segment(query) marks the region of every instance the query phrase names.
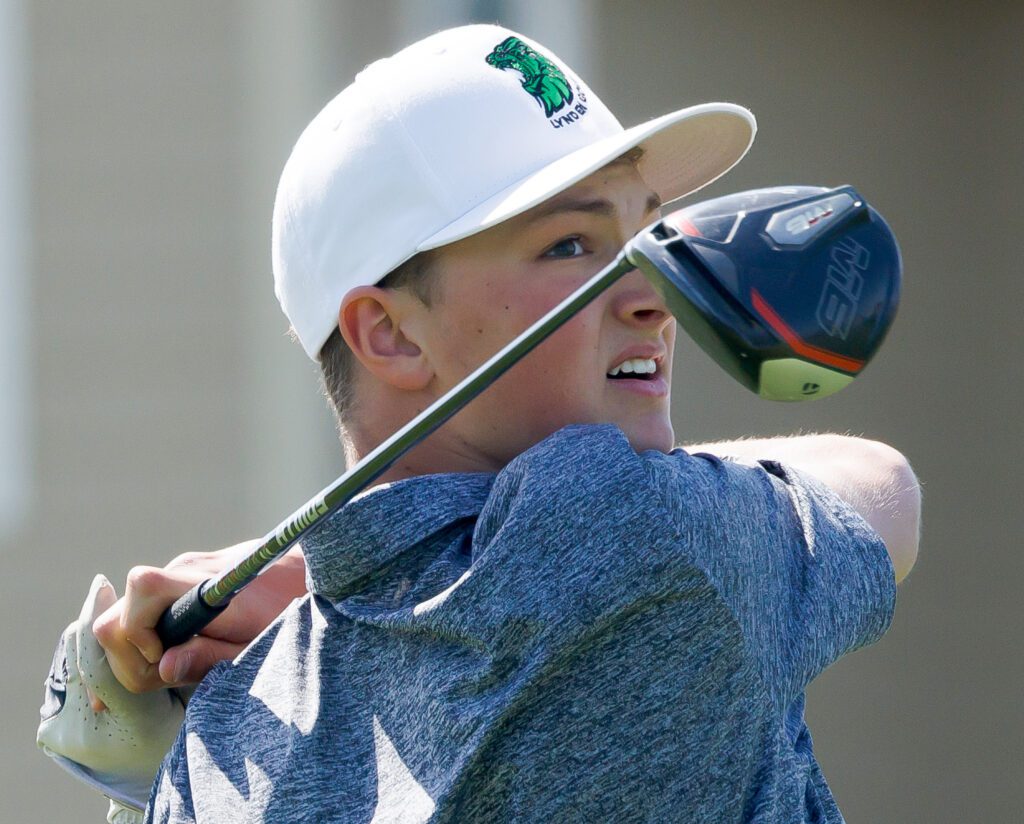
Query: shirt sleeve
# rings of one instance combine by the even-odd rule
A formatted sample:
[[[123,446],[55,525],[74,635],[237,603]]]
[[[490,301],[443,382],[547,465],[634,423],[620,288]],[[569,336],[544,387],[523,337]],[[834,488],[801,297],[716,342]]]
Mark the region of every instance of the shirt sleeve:
[[[895,602],[895,580],[889,556],[880,537],[848,504],[811,476],[775,462],[763,461],[750,465],[677,450],[669,454],[645,453],[644,462],[648,475],[694,562],[701,566],[739,620],[751,652],[760,660],[763,678],[781,707],[786,706],[823,670],[842,655],[879,639],[891,623]]]

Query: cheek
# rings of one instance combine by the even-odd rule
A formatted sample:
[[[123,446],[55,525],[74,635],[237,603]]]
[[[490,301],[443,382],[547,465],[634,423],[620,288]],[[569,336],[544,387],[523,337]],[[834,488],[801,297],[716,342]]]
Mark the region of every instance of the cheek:
[[[565,284],[536,283],[531,290],[525,290],[521,284],[509,284],[507,279],[496,278],[493,282],[485,280],[480,288],[461,302],[461,306],[445,321],[442,343],[465,373],[475,368],[503,348],[547,313],[570,293]],[[567,358],[571,353],[584,354],[584,350],[593,350],[593,344],[587,346],[586,339],[594,322],[588,318],[588,308],[568,321],[526,357],[535,372],[565,374],[568,370]]]
[[[501,384],[501,398],[495,400],[511,410],[531,409],[531,415],[545,421],[560,421],[567,416],[583,419],[587,411],[604,388],[603,383],[597,379],[603,375],[600,364],[597,332],[600,326],[595,316],[585,310],[566,323],[510,370]]]

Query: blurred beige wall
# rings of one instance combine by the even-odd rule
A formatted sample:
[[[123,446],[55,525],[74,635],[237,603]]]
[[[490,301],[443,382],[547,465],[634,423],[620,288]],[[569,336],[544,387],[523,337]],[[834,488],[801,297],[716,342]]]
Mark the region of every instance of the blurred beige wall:
[[[277,176],[295,137],[313,114],[366,62],[442,25],[499,17],[569,59],[627,125],[687,103],[725,99],[749,106],[761,129],[750,156],[707,195],[778,183],[855,184],[893,224],[902,245],[906,268],[903,307],[886,347],[861,380],[835,398],[804,406],[770,405],[744,394],[687,341],[680,342],[674,395],[676,430],[682,441],[811,430],[852,431],[890,442],[910,456],[925,486],[925,528],[919,565],[902,587],[894,627],[879,644],[843,660],[811,687],[809,713],[818,755],[849,822],[1021,821],[1024,772],[1021,509],[1021,335],[1018,192],[1024,191],[1022,57],[1024,6],[811,2],[754,5],[740,2],[401,2],[25,2],[28,63],[31,265],[28,316],[33,505],[23,526],[3,537],[2,659],[12,663],[3,694],[13,706],[0,747],[4,820],[99,820],[104,805],[34,752],[35,715],[53,642],[76,611],[93,572],[105,571],[119,586],[132,563],[159,563],[186,549],[216,547],[263,532],[341,471],[340,456],[312,366],[289,340],[271,291],[268,220]]]

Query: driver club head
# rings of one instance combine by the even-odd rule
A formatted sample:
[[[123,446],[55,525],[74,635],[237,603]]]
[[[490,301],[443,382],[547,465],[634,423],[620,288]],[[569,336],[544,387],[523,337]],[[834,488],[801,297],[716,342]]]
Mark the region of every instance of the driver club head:
[[[851,187],[784,186],[747,191],[698,203],[664,216],[631,241],[624,254],[655,286],[682,327],[723,369],[750,390],[767,399],[793,401],[823,398],[848,385],[876,354],[894,318],[898,306],[902,266],[899,248],[887,222]]]

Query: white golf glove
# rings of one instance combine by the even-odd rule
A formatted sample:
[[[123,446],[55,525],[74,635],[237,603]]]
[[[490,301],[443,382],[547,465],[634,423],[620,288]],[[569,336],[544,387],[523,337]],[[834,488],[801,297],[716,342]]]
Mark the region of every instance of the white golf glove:
[[[118,599],[113,588],[103,575],[96,575],[77,621],[67,627],[57,648],[47,683],[36,743],[63,768],[112,799],[108,820],[126,824],[141,818],[154,778],[162,761],[173,742],[184,719],[184,699],[178,690],[168,689],[142,694],[129,693],[115,678],[106,660],[105,653],[92,633],[92,622]],[[92,708],[87,688],[107,706],[99,713]]]

